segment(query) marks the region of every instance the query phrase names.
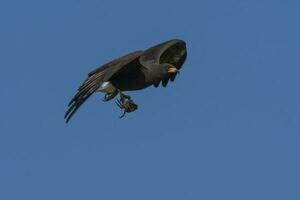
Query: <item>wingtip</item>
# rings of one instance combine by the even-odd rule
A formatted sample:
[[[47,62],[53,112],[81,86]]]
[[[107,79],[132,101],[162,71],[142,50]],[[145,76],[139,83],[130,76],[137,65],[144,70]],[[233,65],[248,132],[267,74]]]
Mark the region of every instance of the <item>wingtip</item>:
[[[68,114],[70,113],[66,113],[64,116],[64,119],[66,124],[70,121],[71,115]]]
[[[69,121],[66,114],[64,116],[65,123],[67,124]]]

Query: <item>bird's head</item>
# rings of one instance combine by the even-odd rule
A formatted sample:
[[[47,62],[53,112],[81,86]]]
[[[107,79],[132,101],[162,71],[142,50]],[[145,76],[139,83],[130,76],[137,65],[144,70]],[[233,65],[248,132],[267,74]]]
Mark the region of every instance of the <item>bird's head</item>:
[[[179,71],[176,67],[171,64],[163,63],[165,64],[162,64],[163,71],[164,75],[164,77],[173,75],[179,73]]]
[[[187,55],[186,44],[183,40],[174,39],[164,43],[160,45],[160,52],[159,61],[160,65],[163,69],[163,78],[161,79],[165,79],[166,84],[168,79],[174,80],[177,74],[179,74],[179,71],[185,60]]]
[[[182,40],[177,39],[173,39],[160,44],[145,50],[139,59],[140,64],[144,66],[149,70],[148,73],[147,82],[157,85],[162,81],[162,85],[165,87],[169,80],[174,81],[176,76],[181,68],[186,59],[187,55],[186,43]]]
[[[155,68],[153,65],[152,69],[155,74],[156,78],[160,80],[165,79],[163,78],[167,78],[178,73],[179,73],[179,71],[176,67],[172,65],[167,63],[163,63],[163,64],[156,65]]]

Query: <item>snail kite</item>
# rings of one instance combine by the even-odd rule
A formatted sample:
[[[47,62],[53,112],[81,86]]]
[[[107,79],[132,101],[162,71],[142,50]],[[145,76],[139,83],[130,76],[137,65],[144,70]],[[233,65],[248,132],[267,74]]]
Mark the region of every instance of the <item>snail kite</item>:
[[[128,112],[132,112],[136,110],[138,106],[133,101],[130,96],[123,94],[124,91],[140,90],[152,85],[157,87],[161,84],[165,88],[170,80],[173,82],[187,56],[186,45],[184,41],[178,39],[174,39],[162,43],[143,51],[136,51],[111,61],[90,72],[85,80],[79,88],[77,92],[68,105],[68,109],[64,117],[67,123],[81,105],[95,92],[101,92],[105,93],[103,101],[109,101],[119,94],[121,98],[116,101],[116,103],[119,107],[124,110],[122,117]]]

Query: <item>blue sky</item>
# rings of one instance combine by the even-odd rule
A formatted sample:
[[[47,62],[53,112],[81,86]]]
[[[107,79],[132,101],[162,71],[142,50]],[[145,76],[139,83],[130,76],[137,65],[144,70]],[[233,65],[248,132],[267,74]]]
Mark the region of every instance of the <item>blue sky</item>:
[[[299,1],[255,0],[149,1],[115,1],[111,0],[69,1],[10,1],[0,2],[0,55],[0,82],[1,86],[0,129],[0,199],[10,200],[21,199],[39,200],[66,199],[103,199],[107,200],[124,199],[138,200],[167,199],[204,199],[208,200],[221,199],[283,199],[300,200],[300,96],[299,92],[300,54]],[[187,42],[188,58],[178,78],[166,88],[151,88],[141,91],[129,93],[139,105],[139,109],[121,120],[117,117],[122,113],[113,102],[103,103],[101,94],[96,94],[81,107],[69,124],[64,123],[63,116],[68,102],[89,71],[106,62],[131,51],[143,49],[172,38],[181,38]]]

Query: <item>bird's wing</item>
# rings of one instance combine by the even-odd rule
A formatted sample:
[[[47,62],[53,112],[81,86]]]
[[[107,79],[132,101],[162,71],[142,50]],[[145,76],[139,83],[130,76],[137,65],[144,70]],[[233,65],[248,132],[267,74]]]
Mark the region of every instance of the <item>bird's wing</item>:
[[[116,73],[121,69],[125,67],[130,65],[130,63],[137,59],[142,53],[142,51],[136,51],[131,53],[114,60],[97,68],[89,73],[88,76],[79,88],[77,92],[68,105],[68,109],[64,117],[66,120],[67,123],[70,119],[82,104],[98,89],[103,82],[107,81]]]
[[[177,39],[173,39],[162,43],[148,49],[143,52],[139,59],[140,63],[146,67],[153,64],[158,64],[167,63],[171,64],[177,68],[178,69],[180,69],[182,64],[185,61],[183,59],[182,63],[179,61],[181,54],[180,56],[180,52],[177,52],[182,50],[182,48],[178,48],[178,46],[186,44],[182,41]],[[182,53],[185,53],[186,52],[182,52]]]
[[[140,57],[139,60],[141,64],[147,68],[154,64],[159,64],[166,63],[170,64],[174,66],[178,69],[180,69],[186,58],[186,49],[181,47],[186,45],[185,44],[182,40],[174,39],[173,39],[157,45],[146,50],[144,52]],[[169,80],[174,81],[176,76],[176,74],[172,74],[170,77],[165,79],[161,81],[164,88],[167,84]],[[153,85],[156,87],[158,87],[159,83],[159,82]]]

